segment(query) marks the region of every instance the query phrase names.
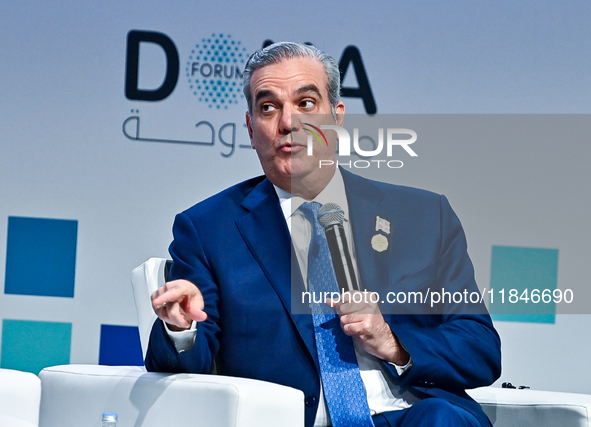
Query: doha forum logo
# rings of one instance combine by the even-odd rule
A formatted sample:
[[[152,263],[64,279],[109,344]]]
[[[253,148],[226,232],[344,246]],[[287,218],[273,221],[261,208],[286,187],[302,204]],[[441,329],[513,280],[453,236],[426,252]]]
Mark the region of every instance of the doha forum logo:
[[[249,56],[246,47],[242,46],[240,41],[233,40],[229,34],[213,34],[207,38],[202,38],[201,43],[196,44],[189,57],[186,67],[186,73],[190,88],[199,101],[204,103],[213,109],[227,109],[230,105],[239,103],[244,97],[242,90],[242,73],[246,62]]]
[[[225,32],[215,32],[206,37],[188,43],[189,49],[179,48],[169,35],[157,31],[133,29],[127,33],[124,94],[128,100],[134,102],[122,123],[122,133],[128,140],[161,143],[187,144],[208,147],[220,147],[222,157],[231,157],[238,148],[251,149],[246,133],[238,130],[244,125],[227,115],[240,106],[244,108],[244,100],[242,79],[244,67],[251,53],[241,42]],[[353,74],[354,85],[341,87],[342,97],[360,100],[367,115],[376,115],[377,107],[360,49],[350,43],[343,50],[338,63],[342,82],[349,73]],[[150,122],[151,116],[140,106],[145,105],[155,105],[171,96],[176,89],[199,105],[197,109],[189,108],[194,118],[165,126],[154,127]],[[273,44],[273,40],[265,38],[260,49]],[[173,103],[162,107],[170,110]],[[208,116],[208,112],[223,113]],[[183,82],[179,84],[181,75]]]
[[[232,105],[239,104],[242,97],[242,73],[249,56],[247,48],[228,34],[222,33],[213,33],[210,37],[204,38],[193,47],[186,63],[185,73],[188,80],[188,88],[201,103],[206,104],[210,109],[223,110]],[[168,98],[176,88],[180,73],[180,62],[179,51],[175,43],[168,35],[161,32],[144,30],[130,30],[127,35],[127,45],[125,75],[125,97],[132,101],[158,102]],[[359,48],[354,45],[347,45],[343,51],[338,63],[341,76],[341,84],[350,70],[354,73],[357,86],[341,86],[341,97],[346,98],[356,98],[361,100],[366,114],[373,115],[377,113],[377,107],[367,72]],[[140,51],[142,45],[158,46],[164,52],[165,71],[159,87],[140,87],[139,77],[140,73]],[[262,44],[263,48],[273,44],[273,40],[267,39]],[[150,68],[153,64],[145,64],[141,67]]]

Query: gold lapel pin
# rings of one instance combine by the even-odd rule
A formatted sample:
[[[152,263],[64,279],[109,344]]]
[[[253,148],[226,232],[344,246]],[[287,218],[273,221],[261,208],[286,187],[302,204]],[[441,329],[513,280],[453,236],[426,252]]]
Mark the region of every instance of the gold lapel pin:
[[[377,234],[372,237],[371,241],[371,245],[374,250],[378,252],[382,252],[388,249],[389,243],[387,237],[381,234]]]

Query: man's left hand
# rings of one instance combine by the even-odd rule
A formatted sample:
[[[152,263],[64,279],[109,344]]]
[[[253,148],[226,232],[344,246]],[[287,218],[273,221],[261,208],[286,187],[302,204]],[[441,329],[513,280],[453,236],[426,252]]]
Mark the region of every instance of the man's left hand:
[[[410,361],[410,356],[386,322],[377,303],[372,301],[371,292],[350,291],[340,295],[341,299],[327,299],[326,304],[337,311],[343,331],[348,335],[357,338],[363,349],[369,353],[383,360],[403,367]]]

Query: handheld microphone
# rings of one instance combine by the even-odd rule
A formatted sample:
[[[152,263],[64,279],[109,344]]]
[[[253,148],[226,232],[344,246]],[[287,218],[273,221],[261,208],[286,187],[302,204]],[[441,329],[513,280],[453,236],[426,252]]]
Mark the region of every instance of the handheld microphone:
[[[319,208],[318,217],[319,222],[325,230],[327,240],[338,284],[342,292],[361,290],[356,278],[351,258],[343,225],[344,217],[344,213],[340,207],[334,203],[328,203]]]

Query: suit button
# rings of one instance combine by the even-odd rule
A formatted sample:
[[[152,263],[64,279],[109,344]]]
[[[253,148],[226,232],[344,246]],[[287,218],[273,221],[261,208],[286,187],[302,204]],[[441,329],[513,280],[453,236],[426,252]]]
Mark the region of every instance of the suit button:
[[[312,407],[316,404],[317,400],[318,399],[314,396],[307,396],[305,400],[305,405],[308,407]]]

